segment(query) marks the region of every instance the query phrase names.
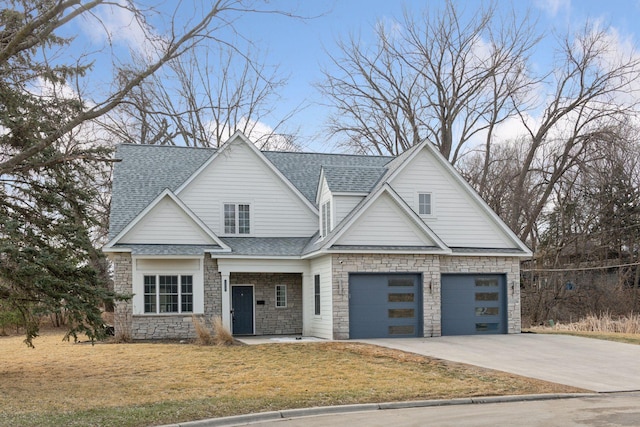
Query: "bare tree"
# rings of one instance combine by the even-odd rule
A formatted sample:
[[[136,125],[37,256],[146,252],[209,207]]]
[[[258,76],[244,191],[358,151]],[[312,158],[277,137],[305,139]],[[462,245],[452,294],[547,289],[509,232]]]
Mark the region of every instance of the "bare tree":
[[[279,91],[287,84],[287,79],[280,76],[277,67],[267,67],[263,60],[250,52],[239,52],[237,48],[207,46],[193,49],[175,60],[170,61],[164,72],[156,73],[146,82],[130,93],[118,109],[103,120],[105,126],[117,139],[131,143],[218,147],[238,129],[253,139],[261,149],[296,149],[293,142],[296,131],[288,131],[285,127],[287,121],[297,110],[292,111],[275,121],[275,126],[269,127],[262,123],[267,119],[273,121],[274,106],[278,103]],[[122,78],[129,78],[123,73]]]
[[[355,38],[340,44],[341,57],[332,59],[342,75],[325,71],[325,81],[318,86],[329,99],[336,110],[328,127],[333,135],[344,134],[347,139],[344,144],[360,152],[375,152],[381,154],[398,154],[425,138],[432,140],[452,163],[456,163],[469,140],[476,135],[485,134],[488,148],[496,125],[517,113],[513,102],[522,102],[525,91],[535,83],[526,74],[528,56],[538,40],[527,17],[520,20],[512,13],[506,16],[499,15],[494,7],[481,9],[469,17],[448,0],[442,10],[426,11],[419,22],[406,12],[400,30],[379,25],[376,30],[378,44],[369,51]]]
[[[95,171],[102,172],[105,160],[110,158],[109,147],[99,144],[100,138],[91,127],[95,120],[112,112],[139,86],[164,67],[203,41],[229,45],[218,33],[222,29],[233,32],[233,22],[244,13],[262,11],[253,8],[252,3],[239,0],[221,0],[194,2],[188,13],[169,13],[152,9],[142,10],[131,0],[114,2],[95,0],[6,0],[0,7],[0,308],[18,314],[26,328],[27,344],[38,334],[39,315],[63,312],[69,321],[67,337],[85,333],[92,339],[103,337],[106,331],[99,306],[125,296],[108,291],[105,281],[106,265],[103,254],[93,246],[93,231],[104,225],[96,214],[101,182]],[[112,46],[113,37],[117,37],[100,18],[102,13],[126,12],[126,28],[134,28],[144,51],[144,61],[133,62],[121,51],[98,50],[79,53],[69,47],[74,39],[68,35],[83,23],[91,25],[94,33],[106,30],[106,46]],[[94,60],[100,61],[106,54],[115,78],[98,86],[90,75]],[[126,78],[117,80],[114,74],[127,69]]]
[[[505,218],[510,226],[524,239],[532,239],[538,218],[545,208],[556,185],[566,172],[578,164],[599,157],[598,143],[606,142],[614,144],[625,136],[620,133],[623,124],[632,122],[636,113],[636,83],[640,70],[640,59],[631,52],[617,52],[607,32],[592,25],[587,25],[575,35],[564,38],[557,53],[557,66],[542,86],[540,92],[546,93],[545,88],[550,88],[550,96],[540,100],[542,111],[541,119],[536,123],[520,107],[516,106],[527,135],[527,152],[514,179],[514,191],[511,202],[512,212]],[[540,191],[536,198],[526,198],[526,187],[533,173],[540,175]]]

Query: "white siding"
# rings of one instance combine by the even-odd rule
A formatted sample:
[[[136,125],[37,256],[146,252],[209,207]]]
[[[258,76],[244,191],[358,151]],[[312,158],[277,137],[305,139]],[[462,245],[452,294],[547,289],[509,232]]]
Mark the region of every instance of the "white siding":
[[[332,195],[329,188],[325,178],[323,178],[322,181],[319,191],[318,199],[319,205],[320,206],[325,202],[329,200],[331,200]]]
[[[307,280],[304,280],[303,287],[303,305],[310,309],[304,311],[305,315],[304,322],[304,333],[305,335],[328,339],[333,339],[333,330],[332,279],[331,256],[327,255],[322,257],[310,260],[310,273]],[[314,291],[315,279],[315,275],[320,275],[321,303],[321,315],[315,315],[315,295]]]
[[[132,274],[133,282],[133,293],[132,302],[134,315],[144,315],[144,275],[193,275],[193,314],[199,314],[204,313],[203,259],[142,259],[133,257],[133,270]],[[182,314],[165,314],[172,316],[182,316]]]
[[[319,201],[318,206],[320,213],[318,220],[318,228],[322,237],[323,235],[323,217],[324,213],[323,210],[323,206],[326,202],[330,202],[330,222],[328,225],[329,231],[333,229],[335,223],[334,220],[334,216],[335,207],[332,195],[325,178],[323,176],[321,183],[317,200]]]
[[[227,203],[249,203],[251,207],[251,237],[303,237],[312,235],[318,228],[318,218],[288,186],[248,147],[242,142],[236,142],[219,155],[199,176],[180,192],[179,197],[215,234],[222,236],[222,204]]]
[[[401,210],[389,195],[383,193],[357,220],[335,244],[342,245],[393,245],[416,246],[435,246],[434,242],[412,222],[405,212]]]
[[[337,194],[334,198],[334,208],[335,216],[334,225],[339,224],[353,209],[364,197],[362,196],[347,196],[343,195],[337,196]]]
[[[418,213],[417,192],[429,192],[433,194],[433,217],[424,217],[425,222],[448,246],[455,247],[514,248],[515,244],[495,223],[492,219],[470,195],[451,176],[448,171],[429,154],[424,148],[393,180],[389,185]]]
[[[215,242],[172,200],[168,197],[165,197],[148,212],[120,241],[121,243],[140,244],[211,244]]]

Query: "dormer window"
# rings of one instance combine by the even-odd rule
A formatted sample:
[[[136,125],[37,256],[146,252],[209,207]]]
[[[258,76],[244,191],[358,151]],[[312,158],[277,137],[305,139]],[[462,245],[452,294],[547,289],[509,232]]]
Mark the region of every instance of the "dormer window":
[[[331,210],[330,201],[328,201],[322,204],[321,213],[322,220],[321,225],[322,226],[321,233],[323,237],[327,236],[331,229]]]
[[[432,193],[418,193],[418,207],[419,215],[424,216],[433,216]]]
[[[224,234],[250,234],[250,204],[244,204],[224,203]]]

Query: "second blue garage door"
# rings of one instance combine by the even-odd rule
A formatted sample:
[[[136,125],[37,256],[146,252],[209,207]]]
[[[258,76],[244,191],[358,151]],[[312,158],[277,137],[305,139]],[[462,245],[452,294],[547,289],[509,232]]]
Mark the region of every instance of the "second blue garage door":
[[[422,282],[420,274],[349,274],[349,333],[351,339],[401,337],[419,337],[423,336],[422,319],[423,314],[422,305]]]
[[[503,275],[442,274],[441,282],[442,335],[507,334],[506,291],[506,281]]]

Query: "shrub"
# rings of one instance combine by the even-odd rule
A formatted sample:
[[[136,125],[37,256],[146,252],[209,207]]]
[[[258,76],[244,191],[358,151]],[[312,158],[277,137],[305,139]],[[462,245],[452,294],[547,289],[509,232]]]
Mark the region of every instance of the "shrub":
[[[232,334],[229,329],[225,327],[220,316],[216,316],[213,320],[214,341],[216,345],[230,345],[234,344],[234,339]]]
[[[199,345],[233,345],[235,341],[229,329],[225,327],[220,316],[214,317],[211,323],[212,327],[210,328],[207,324],[204,318],[193,315],[192,318],[196,334],[195,343]]]
[[[213,338],[211,332],[204,319],[204,318],[193,315],[192,318],[196,334],[196,338],[195,343],[199,345],[213,345]]]

